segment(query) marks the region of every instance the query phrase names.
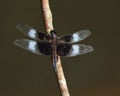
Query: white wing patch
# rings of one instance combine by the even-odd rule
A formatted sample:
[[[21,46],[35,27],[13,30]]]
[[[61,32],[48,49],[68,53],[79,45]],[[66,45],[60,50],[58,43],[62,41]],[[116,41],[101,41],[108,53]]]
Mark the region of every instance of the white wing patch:
[[[35,39],[36,37],[36,30],[34,29],[30,29],[29,33],[28,31],[28,36]]]
[[[72,51],[70,52],[73,52],[69,54],[72,56],[77,56],[75,55],[79,54],[79,52],[80,46],[77,45],[73,45],[72,47]]]
[[[80,37],[78,33],[74,33],[72,37],[73,40],[72,41],[76,42],[80,40]]]
[[[30,41],[28,47],[29,50],[35,53],[36,51],[36,42],[34,41]]]

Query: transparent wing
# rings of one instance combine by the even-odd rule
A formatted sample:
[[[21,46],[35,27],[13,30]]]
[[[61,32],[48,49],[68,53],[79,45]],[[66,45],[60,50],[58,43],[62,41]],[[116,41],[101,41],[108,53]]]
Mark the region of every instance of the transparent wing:
[[[42,40],[48,40],[49,38],[49,36],[43,33],[38,32],[38,31],[30,26],[23,24],[19,24],[15,26],[23,33],[33,39]]]
[[[93,51],[94,50],[92,46],[83,44],[72,44],[74,45],[68,44],[58,44],[57,51],[58,55],[62,56],[69,57],[80,55],[82,55]]]
[[[82,30],[80,31],[79,31],[75,33],[66,35],[59,37],[58,38],[58,42],[65,43],[73,43],[78,42],[82,40],[83,40],[88,37],[91,33],[89,30]]]
[[[26,50],[36,54],[40,55],[44,54],[42,55],[50,55],[51,53],[51,48],[50,43],[44,42],[38,42],[33,40],[23,39],[18,39],[16,40],[15,40],[14,44],[19,47]]]

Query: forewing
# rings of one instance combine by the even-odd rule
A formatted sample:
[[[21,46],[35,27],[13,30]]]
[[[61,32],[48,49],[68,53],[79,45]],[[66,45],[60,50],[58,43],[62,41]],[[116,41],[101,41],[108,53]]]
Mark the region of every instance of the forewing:
[[[63,43],[73,43],[81,41],[88,37],[91,33],[89,30],[81,30],[75,33],[66,35],[59,37],[58,38],[58,42]]]
[[[29,26],[25,24],[19,24],[15,26],[23,33],[33,39],[42,40],[48,40],[49,38],[49,36],[43,33],[39,32],[35,29],[30,26]]]
[[[51,48],[50,43],[44,42],[38,42],[33,40],[23,39],[19,39],[15,40],[14,44],[21,48],[25,49],[26,50],[36,54],[40,55],[44,54],[42,55],[50,55],[51,53]]]
[[[61,56],[70,57],[74,56],[81,55],[91,52],[94,50],[92,46],[87,45],[83,44],[72,44],[74,45],[68,44],[58,44],[57,51],[58,55]]]

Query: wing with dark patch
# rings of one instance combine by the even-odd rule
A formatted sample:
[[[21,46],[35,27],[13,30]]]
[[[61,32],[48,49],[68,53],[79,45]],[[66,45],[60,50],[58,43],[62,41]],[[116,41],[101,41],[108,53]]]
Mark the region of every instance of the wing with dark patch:
[[[75,33],[66,35],[59,37],[58,38],[58,42],[63,43],[73,43],[78,42],[82,40],[83,40],[88,37],[91,33],[89,30],[82,30],[80,31],[79,31]]]
[[[43,33],[39,32],[35,29],[30,26],[29,26],[25,24],[19,24],[15,26],[23,33],[33,39],[42,40],[48,40],[50,38],[49,35],[47,35]]]
[[[52,50],[51,48],[51,44],[46,42],[38,42],[33,40],[23,39],[19,39],[15,40],[14,44],[21,48],[22,48],[33,53],[40,55],[51,55],[51,50]]]
[[[58,44],[57,48],[57,52],[59,56],[71,57],[74,56],[85,54],[93,51],[94,50],[92,46],[87,45],[83,44],[72,44],[74,45],[68,44]]]
[[[72,47],[72,45],[70,44],[59,43],[57,46],[57,54],[60,56],[67,56],[70,51]]]

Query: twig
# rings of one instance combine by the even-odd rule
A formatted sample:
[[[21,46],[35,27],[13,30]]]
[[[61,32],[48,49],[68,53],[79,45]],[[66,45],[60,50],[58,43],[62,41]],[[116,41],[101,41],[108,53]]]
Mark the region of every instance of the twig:
[[[44,24],[45,24],[46,30],[48,33],[52,30],[53,30],[52,16],[52,14],[50,10],[49,4],[49,0],[40,0],[43,2],[41,2],[43,14]]]
[[[61,96],[70,96],[67,86],[67,85],[63,71],[61,61],[59,56],[58,55],[58,60],[56,66],[58,67],[55,68],[55,72],[57,76],[57,78],[59,85]],[[48,33],[52,30],[53,30],[52,15],[51,11],[50,10],[49,4],[49,0],[41,0],[41,2],[43,13],[43,17],[46,29],[46,30]]]

